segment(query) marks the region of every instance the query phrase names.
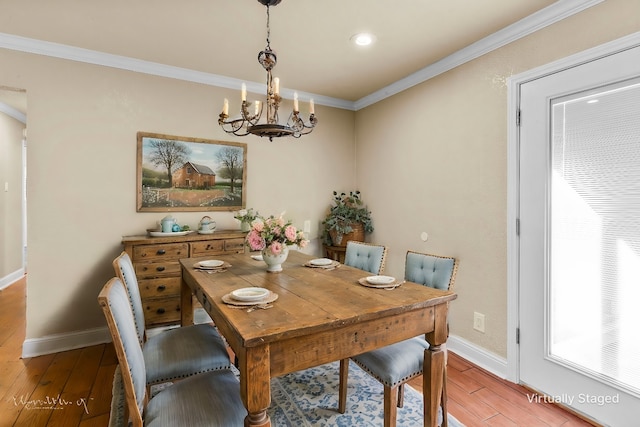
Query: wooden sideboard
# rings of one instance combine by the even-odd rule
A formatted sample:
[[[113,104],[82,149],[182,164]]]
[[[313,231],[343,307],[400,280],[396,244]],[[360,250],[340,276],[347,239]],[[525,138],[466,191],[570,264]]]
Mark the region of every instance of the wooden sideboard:
[[[244,252],[246,233],[236,230],[217,230],[212,234],[200,234],[194,232],[184,236],[159,237],[137,236],[123,236],[122,241],[124,249],[131,258],[135,268],[145,315],[146,328],[150,328],[175,324],[179,324],[181,317],[181,297],[180,293],[182,278],[179,260],[183,258],[211,256]]]

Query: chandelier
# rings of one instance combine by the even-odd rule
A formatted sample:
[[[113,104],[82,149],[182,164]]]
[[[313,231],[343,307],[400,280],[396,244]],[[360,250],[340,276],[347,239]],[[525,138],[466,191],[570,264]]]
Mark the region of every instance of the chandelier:
[[[218,122],[224,131],[239,136],[245,136],[251,134],[263,137],[268,137],[271,142],[275,138],[290,136],[297,138],[311,132],[318,121],[314,113],[314,103],[312,98],[309,107],[310,115],[307,123],[300,116],[298,97],[297,93],[294,93],[293,110],[285,124],[279,124],[278,112],[279,106],[282,99],[280,95],[279,78],[272,78],[272,70],[277,62],[277,56],[270,46],[269,8],[278,4],[282,0],[257,0],[266,7],[267,15],[267,43],[266,48],[258,53],[258,61],[267,72],[266,87],[267,91],[266,102],[256,101],[252,103],[247,101],[246,84],[242,83],[240,118],[229,119],[229,106],[228,99],[224,99],[223,109]],[[266,105],[266,122],[260,123],[265,103]]]

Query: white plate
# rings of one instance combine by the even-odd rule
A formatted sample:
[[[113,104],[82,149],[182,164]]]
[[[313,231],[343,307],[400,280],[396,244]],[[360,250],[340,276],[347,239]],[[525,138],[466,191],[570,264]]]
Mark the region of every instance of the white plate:
[[[189,231],[169,232],[153,231],[149,231],[150,236],[154,237],[173,236],[183,236],[193,232],[190,229]]]
[[[390,276],[383,276],[380,275],[376,276],[370,276],[366,278],[367,282],[371,284],[378,285],[387,285],[391,284],[395,282],[395,278]]]
[[[223,266],[224,262],[220,260],[207,260],[203,261],[201,261],[197,264],[202,268],[217,268]]]
[[[308,262],[312,265],[317,266],[325,266],[329,265],[333,263],[333,260],[326,258],[320,258],[318,259],[314,259]]]
[[[241,301],[256,301],[261,300],[268,296],[270,292],[268,289],[256,287],[249,287],[236,290],[231,293],[232,298]]]

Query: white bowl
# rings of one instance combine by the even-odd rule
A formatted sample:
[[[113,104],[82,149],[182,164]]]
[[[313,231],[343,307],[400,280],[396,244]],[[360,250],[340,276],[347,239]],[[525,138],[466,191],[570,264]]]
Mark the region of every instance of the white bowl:
[[[366,278],[367,282],[374,285],[387,285],[392,284],[395,280],[395,278],[390,276],[383,276],[379,275],[377,276],[370,276]]]
[[[224,265],[224,262],[220,260],[204,260],[206,261],[201,261],[199,262],[199,266],[203,268],[216,268],[220,267]]]
[[[333,260],[326,258],[320,258],[318,259],[314,259],[308,262],[312,265],[317,266],[325,266],[329,265],[333,263]]]
[[[236,290],[231,293],[231,297],[239,301],[258,301],[263,299],[268,296],[270,292],[268,289],[257,287],[250,287]]]

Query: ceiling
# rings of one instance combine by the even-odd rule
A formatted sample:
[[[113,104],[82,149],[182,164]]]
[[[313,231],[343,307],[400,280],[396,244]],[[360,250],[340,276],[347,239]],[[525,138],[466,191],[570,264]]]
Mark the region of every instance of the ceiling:
[[[318,98],[321,105],[323,97],[354,103],[391,85],[553,4],[576,3],[576,0],[449,0],[445,1],[425,0],[285,0],[270,8],[271,46],[278,54],[278,63],[273,72],[280,80],[285,96],[293,90]],[[173,0],[115,0],[107,2],[67,0],[47,1],[2,0],[0,19],[0,35],[25,37],[34,42],[46,41],[210,74],[227,82],[227,87],[239,87],[239,81],[264,85],[265,73],[257,61],[257,53],[266,47],[266,7],[255,0],[193,0],[181,2]],[[359,48],[350,42],[351,35],[364,31],[373,33],[378,39],[371,47]],[[4,90],[0,81],[0,102],[15,102],[16,92]]]

